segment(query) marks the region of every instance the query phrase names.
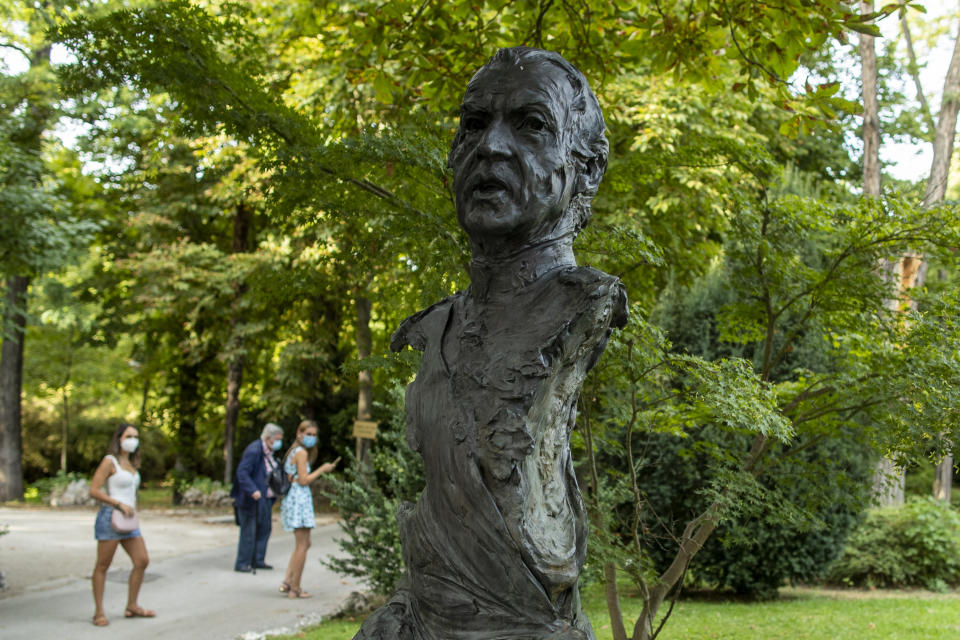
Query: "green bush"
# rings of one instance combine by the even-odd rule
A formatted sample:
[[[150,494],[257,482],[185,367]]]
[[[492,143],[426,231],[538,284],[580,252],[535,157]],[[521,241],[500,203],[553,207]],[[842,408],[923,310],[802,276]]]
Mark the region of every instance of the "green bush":
[[[31,501],[40,502],[56,490],[64,488],[72,482],[76,480],[90,480],[86,475],[78,472],[68,472],[58,471],[55,476],[44,477],[39,479],[26,488],[25,495],[29,497]]]
[[[686,579],[694,587],[728,589],[744,596],[762,599],[772,597],[785,581],[804,582],[820,579],[831,562],[840,554],[865,505],[875,456],[859,425],[852,421],[830,423],[811,421],[801,426],[792,444],[770,444],[769,462],[753,493],[738,498],[736,506],[693,559]],[[675,541],[687,523],[711,503],[706,488],[724,482],[724,475],[750,446],[754,436],[711,424],[685,426],[683,436],[667,433],[646,433],[633,439],[638,483],[645,501],[641,512],[640,535],[656,573],[665,570],[676,554]],[[735,344],[723,340],[716,316],[735,300],[725,269],[713,269],[690,288],[668,288],[652,318],[669,336],[674,351],[713,360],[736,357],[759,362],[761,343]],[[771,373],[773,382],[795,379],[802,371],[827,372],[836,369],[836,355],[817,329],[799,334],[795,346]],[[633,512],[631,496],[616,512],[622,522],[630,522]],[[625,468],[621,459],[601,460],[600,467]],[[614,450],[610,456],[624,455]]]
[[[195,476],[192,480],[188,488],[196,489],[204,494],[210,494],[216,491],[223,491],[230,492],[232,485],[230,484],[225,484],[221,481],[215,480],[205,476]]]
[[[903,507],[890,507],[872,510],[850,538],[842,556],[833,564],[827,579],[833,583],[862,587],[923,587],[937,591],[960,584],[960,513],[930,497],[910,499]]]
[[[826,438],[773,466],[759,484],[761,493],[756,504],[746,504],[730,519],[723,522],[695,556],[687,574],[687,582],[691,587],[725,589],[753,599],[771,599],[785,582],[807,582],[821,579],[831,562],[842,552],[848,536],[857,524],[871,473],[870,459],[854,431],[848,431],[846,437]],[[667,434],[652,434],[638,443],[638,481],[647,502],[641,518],[641,535],[657,574],[667,568],[677,551],[673,540],[692,517],[707,507],[708,499],[701,488],[711,482],[717,472],[708,444],[723,450],[749,446],[749,439],[713,428],[691,430],[692,437],[680,438]],[[629,516],[621,504],[621,519]]]
[[[330,489],[326,495],[342,517],[341,528],[347,536],[337,541],[345,555],[322,560],[323,564],[340,573],[362,578],[375,593],[386,595],[394,591],[404,571],[401,542],[396,517],[397,508],[404,502],[415,502],[424,485],[422,461],[407,445],[402,429],[389,426],[381,430],[371,457],[371,470],[364,474],[359,473],[352,455],[346,462],[343,479],[332,475],[328,477]]]

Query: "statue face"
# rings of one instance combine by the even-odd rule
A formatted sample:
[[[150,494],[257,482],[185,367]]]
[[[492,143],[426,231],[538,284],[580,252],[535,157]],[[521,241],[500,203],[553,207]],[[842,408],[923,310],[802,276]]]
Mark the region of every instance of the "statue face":
[[[533,62],[521,65],[499,65],[486,69],[468,88],[461,107],[460,140],[451,153],[458,220],[472,239],[506,239],[511,245],[541,238],[550,232],[569,204],[576,175],[566,141],[570,101],[574,98],[572,87],[561,69],[551,63]]]

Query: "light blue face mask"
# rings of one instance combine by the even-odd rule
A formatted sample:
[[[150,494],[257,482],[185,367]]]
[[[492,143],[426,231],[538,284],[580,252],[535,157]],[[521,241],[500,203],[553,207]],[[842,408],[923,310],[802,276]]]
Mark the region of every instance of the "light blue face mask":
[[[307,448],[311,448],[315,446],[317,442],[317,436],[302,436],[302,444]]]
[[[275,451],[281,450],[282,446],[282,440],[275,440],[272,445],[272,449]]]

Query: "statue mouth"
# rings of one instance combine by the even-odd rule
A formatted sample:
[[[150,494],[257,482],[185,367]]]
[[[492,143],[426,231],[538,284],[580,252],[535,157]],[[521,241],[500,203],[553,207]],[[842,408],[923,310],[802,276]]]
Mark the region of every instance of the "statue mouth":
[[[502,194],[513,195],[513,189],[507,180],[499,177],[494,173],[483,173],[471,181],[469,192],[472,196],[481,198],[498,196]]]

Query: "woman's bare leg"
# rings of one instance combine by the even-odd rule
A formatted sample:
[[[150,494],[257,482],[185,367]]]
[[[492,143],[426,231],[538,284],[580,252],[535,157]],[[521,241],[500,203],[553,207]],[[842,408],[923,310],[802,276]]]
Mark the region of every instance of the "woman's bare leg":
[[[121,544],[131,559],[133,566],[129,577],[127,611],[139,611],[138,599],[139,591],[143,581],[146,568],[149,563],[149,558],[143,537],[135,537],[121,540]]]
[[[285,573],[284,579],[281,587],[285,587],[288,589],[293,584],[292,581],[293,558],[296,551],[296,545],[295,548],[288,563]],[[295,540],[295,546],[296,544],[296,530],[294,530]]]
[[[306,559],[307,551],[311,545],[310,534],[310,528],[298,528],[294,530],[295,542],[295,547],[291,555],[290,561],[288,565],[288,583],[291,588],[291,595],[295,591],[299,592],[301,588],[301,581]]]
[[[105,588],[106,574],[109,568],[118,545],[119,541],[115,540],[99,540],[97,546],[97,557],[92,577],[92,587],[95,606],[95,611],[94,618],[105,616],[103,605],[103,599]]]

